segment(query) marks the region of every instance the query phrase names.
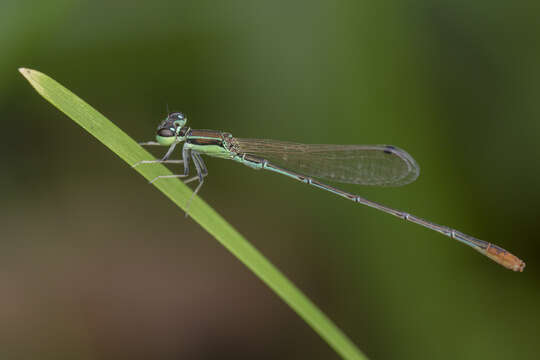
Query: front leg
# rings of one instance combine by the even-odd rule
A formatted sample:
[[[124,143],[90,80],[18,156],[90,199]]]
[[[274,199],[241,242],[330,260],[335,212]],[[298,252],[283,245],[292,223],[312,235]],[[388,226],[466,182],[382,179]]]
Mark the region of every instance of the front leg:
[[[176,142],[172,144],[171,145],[167,152],[163,157],[161,160],[142,160],[132,165],[132,167],[135,167],[141,164],[163,163],[184,163],[184,160],[168,160],[168,159],[174,150],[177,144]],[[155,142],[148,142],[146,143],[140,143],[138,144],[153,145],[160,145],[159,143]]]
[[[138,144],[141,146],[162,146],[161,144],[155,141],[149,141],[147,142],[139,142]]]
[[[182,162],[184,165],[184,174],[180,174],[166,175],[158,176],[150,181],[150,183],[152,183],[157,180],[159,179],[168,178],[181,178],[189,176],[189,160],[191,153],[191,149],[186,145],[188,144],[184,144],[182,152],[182,156],[183,158]],[[167,157],[167,153],[164,158],[164,159]],[[169,149],[168,154],[170,151]]]
[[[161,160],[161,161],[165,161],[168,160],[168,159],[174,150],[177,144],[177,142],[174,142],[169,148],[167,152]],[[184,160],[186,160],[185,157]]]

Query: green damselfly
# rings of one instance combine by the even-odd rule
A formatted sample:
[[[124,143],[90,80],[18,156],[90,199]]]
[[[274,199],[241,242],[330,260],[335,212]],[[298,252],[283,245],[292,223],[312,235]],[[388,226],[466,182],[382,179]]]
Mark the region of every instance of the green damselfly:
[[[401,186],[413,181],[419,176],[419,167],[413,158],[405,151],[391,145],[311,145],[271,140],[235,138],[229,133],[212,130],[196,130],[187,126],[187,119],[182,112],[170,113],[157,129],[156,141],[146,142],[140,145],[151,145],[170,146],[162,160],[144,160],[133,165],[157,163],[169,163],[184,164],[184,174],[159,176],[151,181],[166,178],[189,178],[190,158],[198,175],[185,180],[186,183],[199,180],[193,196],[198,193],[208,172],[201,155],[206,155],[235,161],[255,169],[264,169],[284,175],[359,203],[433,230],[469,246],[503,266],[514,271],[523,271],[525,263],[521,260],[501,247],[473,237],[448,227],[436,224],[405,212],[394,209],[325,184],[314,178],[343,183],[384,186]],[[182,160],[168,160],[176,146],[183,141]]]

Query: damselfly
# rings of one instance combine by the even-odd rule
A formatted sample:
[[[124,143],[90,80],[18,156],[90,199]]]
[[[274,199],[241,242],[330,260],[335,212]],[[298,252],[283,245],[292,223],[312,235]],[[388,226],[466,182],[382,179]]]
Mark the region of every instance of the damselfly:
[[[354,184],[385,186],[401,186],[413,181],[419,176],[419,167],[413,158],[405,151],[391,145],[310,145],[283,141],[235,138],[229,133],[211,130],[196,130],[187,126],[187,119],[183,113],[177,112],[169,115],[157,128],[156,142],[145,142],[140,145],[153,145],[170,146],[162,160],[149,160],[141,161],[133,165],[157,163],[169,163],[184,164],[184,174],[159,176],[151,181],[166,178],[184,178],[189,176],[189,162],[193,162],[197,175],[186,180],[186,183],[198,180],[198,185],[194,191],[193,196],[198,193],[208,172],[201,155],[206,155],[235,161],[255,169],[264,169],[284,175],[359,203],[433,230],[467,245],[505,267],[515,271],[523,271],[525,263],[517,257],[500,247],[445,226],[439,225],[402,211],[397,210],[330,186],[315,179]],[[182,160],[168,160],[176,146],[183,141]]]

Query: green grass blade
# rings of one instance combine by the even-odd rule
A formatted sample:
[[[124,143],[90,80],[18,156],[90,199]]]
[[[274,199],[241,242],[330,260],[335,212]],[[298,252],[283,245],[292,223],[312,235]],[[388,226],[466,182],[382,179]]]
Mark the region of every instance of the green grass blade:
[[[362,359],[366,358],[341,330],[277,269],[242,236],[214,210],[199,197],[195,197],[190,207],[189,215],[232,253],[264,282],[277,294],[299,315],[338,353],[345,359]],[[61,111],[100,141],[122,159],[131,165],[141,160],[153,159],[152,155],[140,146],[125,133],[96,110],[70,91],[48,76],[35,70],[22,68],[18,69],[40,95],[41,95]],[[165,181],[157,181],[153,185],[162,192],[179,207],[185,210],[186,202],[193,192],[178,179],[169,179]],[[133,169],[149,180],[159,175],[172,174],[167,168],[160,164],[145,166],[140,166]]]

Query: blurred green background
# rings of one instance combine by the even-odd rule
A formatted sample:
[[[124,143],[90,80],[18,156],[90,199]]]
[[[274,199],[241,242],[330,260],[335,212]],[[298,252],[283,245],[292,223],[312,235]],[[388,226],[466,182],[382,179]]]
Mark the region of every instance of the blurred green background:
[[[102,145],[36,94],[16,69],[22,65],[44,72],[75,92],[137,140],[152,140],[158,123],[169,110],[186,112],[193,127],[228,131],[239,137],[261,137],[310,143],[385,143],[402,147],[415,157],[423,170],[417,182],[402,188],[344,187],[369,198],[501,245],[528,262],[523,274],[508,271],[461,244],[430,231],[282,177],[218,159],[207,159],[210,175],[200,194],[312,299],[372,359],[538,358],[540,308],[538,239],[540,106],[540,5],[538,1],[393,1],[376,3],[353,1],[47,1],[0,1],[0,108],[3,119],[0,233],[0,357],[24,359],[71,358],[90,359],[146,358],[234,359],[333,359],[339,357],[286,305],[200,227]]]

